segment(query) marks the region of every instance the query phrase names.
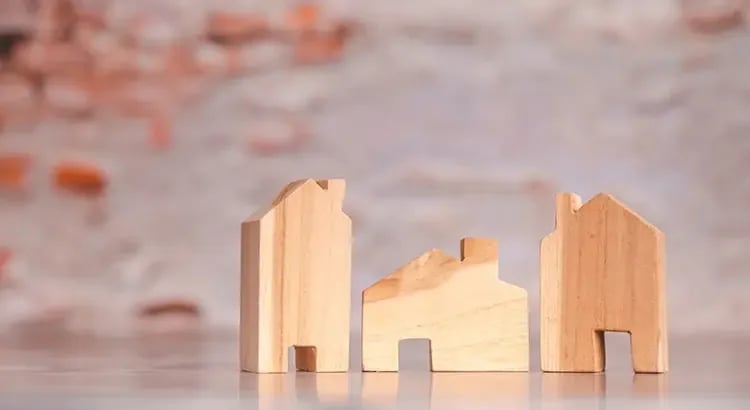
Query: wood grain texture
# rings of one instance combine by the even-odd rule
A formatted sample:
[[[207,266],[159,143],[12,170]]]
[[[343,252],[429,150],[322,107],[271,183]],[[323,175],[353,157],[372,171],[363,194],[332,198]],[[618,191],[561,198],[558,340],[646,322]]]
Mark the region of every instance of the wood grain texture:
[[[609,194],[599,194],[584,205],[576,194],[565,193],[557,195],[556,230],[541,241],[540,279],[541,301],[541,365],[543,371],[574,372],[602,372],[605,367],[604,331],[630,332],[633,368],[635,372],[654,373],[666,372],[668,367],[667,322],[666,317],[664,236],[660,231]]]
[[[308,179],[294,182],[285,187],[269,208],[259,211],[242,224],[241,263],[240,361],[242,370],[260,373],[286,372],[288,367],[288,347],[296,347],[296,365],[299,370],[322,372],[343,372],[348,370],[349,360],[350,299],[351,277],[351,221],[342,209],[345,186],[344,180],[329,180],[317,181]]]
[[[431,371],[527,371],[529,363],[528,314],[527,292],[522,288],[497,280],[498,263],[497,242],[491,239],[470,238],[461,241],[461,261],[436,250],[430,251],[395,271],[363,291],[362,324],[362,365],[364,371],[397,371],[399,342],[404,339],[425,338],[430,340]]]

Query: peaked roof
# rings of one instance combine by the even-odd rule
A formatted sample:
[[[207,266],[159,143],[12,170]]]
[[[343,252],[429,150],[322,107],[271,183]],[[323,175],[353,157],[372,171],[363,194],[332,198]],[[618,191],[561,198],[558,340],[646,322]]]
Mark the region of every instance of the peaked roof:
[[[590,209],[594,209],[598,207],[604,208],[609,207],[616,207],[621,209],[638,221],[653,230],[659,231],[659,229],[644,218],[635,212],[629,207],[610,193],[599,193],[580,207],[576,212],[576,214],[584,215]]]
[[[461,262],[457,259],[449,255],[438,249],[432,249],[407,263],[380,279],[364,290],[364,292],[375,287],[381,283],[389,281],[398,282],[403,279],[410,278],[416,276],[422,279],[429,283],[433,280],[442,278],[442,276],[434,274],[436,269],[442,267],[443,270],[450,271],[461,266]]]
[[[271,203],[271,204],[256,211],[247,218],[245,222],[257,221],[261,219],[271,211],[275,207],[297,192],[306,187],[310,187],[324,193],[327,191],[315,180],[309,178],[294,181],[288,184],[275,198]]]
[[[425,290],[437,287],[449,280],[457,270],[465,269],[469,266],[473,266],[484,262],[469,261],[465,263],[452,256],[448,255],[439,249],[432,249],[407,263],[363,290],[363,302],[369,302],[391,298],[403,292],[419,290]],[[520,287],[496,278],[497,272],[494,272],[494,282],[504,287],[527,295],[526,290]]]

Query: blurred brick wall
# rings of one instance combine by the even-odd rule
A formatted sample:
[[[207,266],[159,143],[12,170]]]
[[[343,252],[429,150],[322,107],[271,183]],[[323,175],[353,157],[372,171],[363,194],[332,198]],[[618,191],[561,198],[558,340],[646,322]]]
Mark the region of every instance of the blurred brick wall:
[[[748,331],[749,300],[750,179],[746,178],[749,154],[750,40],[744,21],[744,1],[611,0],[498,2],[488,1],[339,1],[319,1],[313,9],[294,2],[203,2],[163,1],[83,2],[88,24],[73,43],[53,39],[36,45],[41,53],[26,52],[21,65],[7,64],[0,79],[0,256],[0,330],[41,323],[74,331],[108,334],[165,328],[148,324],[163,313],[202,318],[188,325],[234,327],[238,318],[239,223],[290,180],[305,177],[347,177],[346,207],[355,222],[354,301],[365,286],[429,248],[440,248],[458,255],[458,238],[471,235],[497,236],[501,247],[501,277],[527,288],[532,298],[532,325],[537,329],[538,240],[553,228],[554,192],[571,190],[587,198],[602,190],[614,193],[667,233],[670,325],[673,332]],[[214,11],[232,12],[218,27],[220,43],[205,37]]]

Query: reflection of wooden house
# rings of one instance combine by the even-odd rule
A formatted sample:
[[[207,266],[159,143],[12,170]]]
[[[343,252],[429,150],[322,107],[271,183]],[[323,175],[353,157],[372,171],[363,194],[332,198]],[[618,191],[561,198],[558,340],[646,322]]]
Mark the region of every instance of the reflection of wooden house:
[[[348,370],[349,349],[351,261],[351,221],[342,209],[345,185],[343,180],[304,180],[291,183],[280,193],[270,208],[257,213],[242,223],[241,263],[242,267],[241,290],[240,361],[243,370],[262,373],[269,372],[286,372],[288,365],[287,351],[289,347],[296,346],[296,365],[299,370],[324,372]]]
[[[573,194],[560,194],[557,199],[556,230],[543,239],[541,245],[541,364],[544,371],[594,372],[604,370],[605,358],[603,331],[630,332],[633,368],[637,372],[667,372],[667,340],[664,259],[664,238],[661,232],[610,195],[600,194],[582,206],[579,197]]]
[[[362,329],[363,371],[398,371],[399,340],[418,338],[430,339],[431,370],[437,371],[528,371],[528,342],[527,292],[523,289],[497,279],[498,257],[496,240],[471,238],[461,241],[461,261],[436,250],[429,251],[375,283],[363,292]]]

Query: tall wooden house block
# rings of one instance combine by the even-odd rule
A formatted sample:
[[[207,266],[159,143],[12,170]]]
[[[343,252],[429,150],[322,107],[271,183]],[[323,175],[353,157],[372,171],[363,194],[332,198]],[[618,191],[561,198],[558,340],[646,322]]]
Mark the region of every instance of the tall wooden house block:
[[[544,372],[599,372],[605,369],[604,331],[628,332],[631,337],[632,362],[635,373],[659,373],[668,371],[667,325],[665,293],[665,260],[664,235],[655,227],[629,209],[611,195],[601,193],[581,207],[581,198],[574,194],[564,193],[557,196],[556,229],[541,241],[541,365]]]
[[[527,293],[524,289],[499,280],[497,276],[498,266],[497,242],[491,239],[469,238],[461,241],[461,259],[457,260],[439,250],[433,250],[422,255],[375,283],[363,292],[362,323],[362,363],[364,371],[397,371],[399,366],[399,341],[406,339],[425,338],[430,340],[431,371],[527,371],[529,366],[528,311]]]
[[[242,224],[241,253],[241,286],[240,361],[242,370],[260,373],[288,371],[288,347],[295,346],[297,369],[305,371],[328,372],[346,372],[349,364],[351,261],[351,221],[342,209],[345,186],[344,180],[325,180],[317,181],[308,179],[290,183],[278,196],[269,208],[259,211]]]

